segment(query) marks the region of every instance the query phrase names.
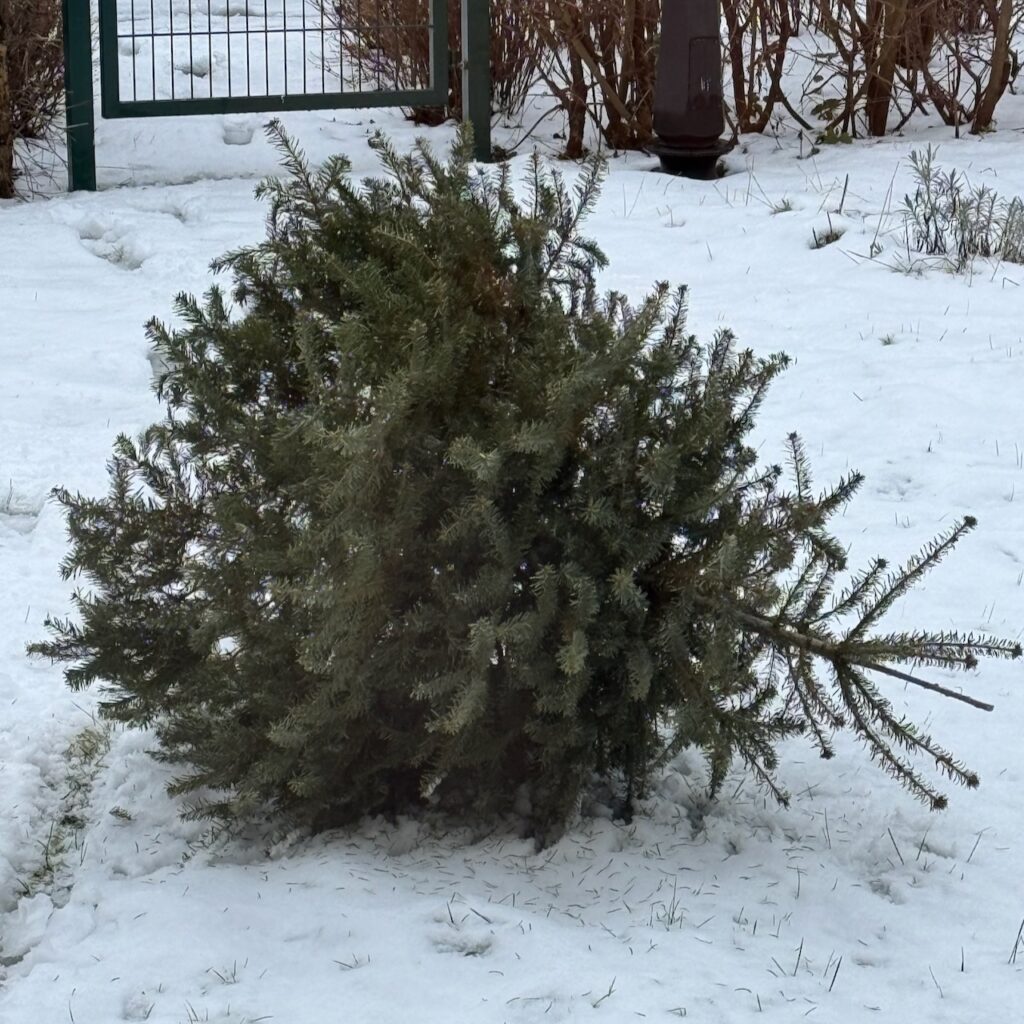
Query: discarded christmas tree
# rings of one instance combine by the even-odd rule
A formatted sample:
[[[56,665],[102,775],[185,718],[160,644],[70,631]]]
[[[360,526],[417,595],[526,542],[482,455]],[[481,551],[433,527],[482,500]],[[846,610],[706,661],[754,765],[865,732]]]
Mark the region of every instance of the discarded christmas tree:
[[[982,656],[1018,656],[1020,646],[993,638],[923,633],[876,635],[871,631],[891,605],[950,550],[974,523],[958,523],[900,571],[878,559],[835,595],[845,553],[825,527],[861,482],[856,475],[815,497],[798,438],[788,442],[789,472],[759,464],[745,440],[766,390],[786,360],[739,351],[726,331],[704,347],[685,330],[685,294],[660,284],[639,307],[596,291],[604,256],[578,230],[598,195],[602,167],[591,162],[572,191],[534,160],[524,203],[515,199],[507,170],[479,171],[464,136],[444,162],[422,147],[409,157],[376,140],[388,176],[356,185],[340,157],[314,173],[280,129],[272,129],[291,176],[261,186],[271,208],[266,241],[220,260],[234,275],[235,316],[216,287],[203,302],[179,297],[180,330],[152,322],[149,333],[169,368],[158,384],[168,415],[137,442],[118,440],[107,498],[60,493],[73,543],[63,572],[85,576],[74,620],[50,622],[53,638],[32,650],[66,662],[70,686],[104,685],[104,714],[123,723],[155,727],[160,756],[183,767],[174,789],[195,794],[194,813],[235,816],[269,808],[318,827],[426,801],[481,813],[501,812],[529,797],[539,835],[561,826],[593,771],[622,779],[625,795],[640,792],[652,769],[687,744],[706,751],[715,788],[736,756],[775,792],[776,744],[806,730],[826,757],[836,729],[852,728],[885,770],[936,807],[945,799],[916,762],[925,757],[951,780],[973,787],[977,778],[926,735],[896,716],[875,680],[915,665],[968,669]]]

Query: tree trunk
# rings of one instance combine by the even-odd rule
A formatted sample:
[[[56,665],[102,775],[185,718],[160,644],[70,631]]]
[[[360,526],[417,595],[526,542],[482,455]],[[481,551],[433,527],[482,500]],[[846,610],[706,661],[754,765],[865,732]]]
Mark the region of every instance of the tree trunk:
[[[881,0],[877,22],[877,47],[875,58],[869,66],[866,88],[865,108],[869,134],[878,137],[885,136],[889,109],[892,98],[893,82],[897,65],[897,60],[904,34],[907,16],[907,0]]]
[[[568,111],[568,137],[564,153],[565,159],[580,159],[585,153],[585,141],[587,85],[583,63],[576,48],[570,46],[568,56],[571,78],[569,93],[571,99]]]
[[[4,6],[0,2],[0,199],[9,199],[14,197],[14,140],[12,104],[14,99],[11,94],[8,61],[8,48],[5,36]]]
[[[749,131],[749,123],[746,88],[746,72],[743,47],[743,27],[740,25],[735,0],[722,0],[722,11],[727,30],[727,46],[730,64],[734,111],[738,130],[740,133]]]
[[[1013,0],[1002,0],[998,13],[994,36],[992,57],[989,78],[977,107],[971,129],[971,134],[978,134],[991,128],[996,106],[1003,94],[1009,82],[1011,63],[1009,59]]]

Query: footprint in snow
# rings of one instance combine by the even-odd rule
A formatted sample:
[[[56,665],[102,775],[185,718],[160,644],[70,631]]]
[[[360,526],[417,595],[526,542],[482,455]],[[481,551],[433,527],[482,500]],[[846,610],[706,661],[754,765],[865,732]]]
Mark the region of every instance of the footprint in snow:
[[[107,227],[91,217],[82,222],[76,230],[84,247],[94,255],[125,271],[132,271],[140,269],[150,254],[131,237],[128,231],[114,226]]]

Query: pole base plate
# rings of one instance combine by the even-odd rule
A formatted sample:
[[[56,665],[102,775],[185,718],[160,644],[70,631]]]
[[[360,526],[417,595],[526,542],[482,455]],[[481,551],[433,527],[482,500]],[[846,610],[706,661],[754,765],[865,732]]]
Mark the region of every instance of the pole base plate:
[[[652,154],[658,156],[663,173],[703,180],[710,180],[718,177],[717,168],[719,159],[734,148],[735,143],[731,140],[702,140],[691,143],[671,143],[658,140],[646,147]]]

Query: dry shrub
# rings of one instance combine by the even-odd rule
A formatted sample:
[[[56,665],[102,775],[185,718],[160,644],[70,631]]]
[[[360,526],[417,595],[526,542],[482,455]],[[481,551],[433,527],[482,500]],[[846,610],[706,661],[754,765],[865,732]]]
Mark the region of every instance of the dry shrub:
[[[934,36],[937,58],[922,68],[924,89],[933,106],[947,124],[955,125],[970,124],[972,132],[978,133],[992,128],[996,106],[1016,74],[1018,59],[1012,44],[1024,17],[1024,4],[1017,0],[945,0],[940,8],[942,16],[934,18]]]
[[[996,107],[1019,67],[1012,43],[1024,16],[1024,0],[721,0],[726,93],[736,132],[762,132],[785,113],[804,129],[829,139],[881,134],[901,128],[915,112],[936,112],[949,124],[979,132],[991,129]],[[492,78],[496,108],[511,113],[521,108],[531,83],[541,78],[566,120],[564,156],[577,159],[586,151],[587,131],[613,149],[642,148],[653,138],[653,102],[662,0],[492,0]],[[331,0],[333,17],[350,30],[345,46],[349,59],[363,72],[403,87],[425,87],[429,78],[428,0]],[[461,109],[459,1],[450,0],[449,39],[453,54],[447,110],[416,109],[415,119],[435,122]]]
[[[532,84],[541,78],[568,119],[566,157],[580,157],[584,152],[587,122],[594,124],[606,144],[615,148],[637,148],[652,138],[654,78],[661,0],[491,0],[492,101],[496,109],[509,114],[520,111]],[[405,88],[422,88],[429,84],[428,0],[330,0],[326,15],[346,32],[344,44],[347,60],[365,76]],[[461,47],[461,8],[458,0],[449,0],[448,39],[452,55],[447,109],[415,108],[411,113],[416,121],[434,123],[461,111],[461,77],[458,64]]]
[[[1024,0],[720,0],[727,96],[736,132],[762,132],[785,111],[802,128],[832,139],[863,134],[878,135],[903,126],[915,111],[935,110],[950,124],[969,124],[974,132],[990,129],[996,105],[1014,75],[1018,63],[1011,44],[1021,22]],[[642,148],[652,137],[652,112],[661,0],[524,0],[550,53],[542,77],[567,118],[566,157],[581,156],[588,122],[604,143],[614,148]],[[801,60],[807,73],[801,88],[799,70]]]
[[[906,124],[915,111],[928,112],[931,107],[950,125],[969,124],[975,133],[991,128],[996,105],[1008,86],[1016,60],[1011,47],[1024,9],[1023,0],[800,0],[809,4],[806,21],[824,36],[814,55],[814,67],[805,84],[804,98],[814,100],[813,112],[823,123],[825,133],[880,136]]]
[[[329,19],[343,30],[343,46],[348,62],[365,78],[403,89],[423,89],[430,85],[430,63],[429,0],[331,0],[323,6]],[[491,0],[491,59],[492,105],[505,114],[520,110],[535,79],[544,48],[522,3],[514,0]],[[419,123],[438,123],[450,116],[461,117],[462,102],[461,53],[461,5],[459,0],[448,0],[448,42],[450,54],[447,104],[446,108],[413,107],[412,118]]]
[[[792,109],[782,84],[789,44],[799,30],[801,9],[790,0],[721,0],[728,74],[731,78],[734,122],[738,132],[761,132],[767,128],[777,105],[782,104]]]
[[[15,195],[16,163],[16,144],[21,140],[34,141],[43,139],[63,110],[63,69],[62,10],[60,0],[0,0],[0,198],[11,198]]]
[[[565,157],[576,158],[583,154],[588,120],[597,128],[604,143],[615,149],[642,147],[652,139],[654,89],[661,10],[661,0],[527,0],[525,5],[549,51],[550,62],[542,66],[542,77],[568,118]]]

